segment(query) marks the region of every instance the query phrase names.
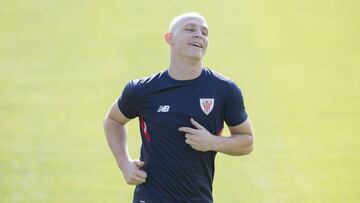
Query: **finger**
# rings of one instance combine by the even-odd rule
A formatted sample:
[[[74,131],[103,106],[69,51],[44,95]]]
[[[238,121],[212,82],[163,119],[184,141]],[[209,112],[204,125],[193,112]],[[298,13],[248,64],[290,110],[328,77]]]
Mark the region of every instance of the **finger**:
[[[141,184],[145,182],[147,180],[145,178],[137,177],[133,177],[131,181],[131,183],[136,184]]]
[[[145,162],[139,161],[135,161],[136,166],[139,168],[144,166],[145,164]]]
[[[205,128],[196,121],[192,118],[190,120],[193,126],[197,128],[198,129],[202,129]]]
[[[130,177],[129,178],[126,182],[130,185],[137,185],[142,183],[146,181],[144,180],[146,179],[134,176]]]
[[[147,173],[145,171],[139,170],[135,172],[136,176],[143,178],[147,178]]]
[[[191,140],[189,139],[185,139],[185,143],[186,143],[190,145],[192,145],[193,144]]]
[[[184,132],[192,134],[195,134],[196,133],[196,129],[188,127],[181,127],[177,130]]]
[[[192,134],[186,133],[185,136],[185,138],[189,139],[193,139],[194,138],[194,134]]]

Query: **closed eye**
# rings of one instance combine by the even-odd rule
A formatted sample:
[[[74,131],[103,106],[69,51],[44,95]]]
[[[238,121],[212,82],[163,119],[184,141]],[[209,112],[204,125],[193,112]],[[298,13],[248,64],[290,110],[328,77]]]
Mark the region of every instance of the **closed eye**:
[[[206,36],[208,36],[208,30],[205,28],[202,29],[202,34]]]

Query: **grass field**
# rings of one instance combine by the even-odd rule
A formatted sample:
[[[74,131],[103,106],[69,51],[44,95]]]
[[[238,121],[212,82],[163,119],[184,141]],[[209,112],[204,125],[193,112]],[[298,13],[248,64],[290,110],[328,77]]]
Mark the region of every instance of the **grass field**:
[[[360,17],[358,10],[360,3],[352,0],[256,1],[104,1],[34,1],[6,0],[1,3],[0,14],[0,202],[48,203],[53,202],[125,203],[131,201],[133,188],[125,184],[106,143],[102,128],[102,121],[109,104],[118,97],[127,81],[163,70],[168,64],[168,48],[162,38],[172,17],[186,11],[198,11],[207,18],[210,30],[210,45],[205,59],[206,65],[229,76],[238,83],[244,93],[247,110],[252,118],[256,134],[255,150],[251,155],[244,157],[233,157],[217,154],[214,188],[215,203],[238,203],[355,203],[360,201]],[[138,158],[140,138],[137,127],[138,122],[134,120],[129,125],[129,147],[133,158]]]

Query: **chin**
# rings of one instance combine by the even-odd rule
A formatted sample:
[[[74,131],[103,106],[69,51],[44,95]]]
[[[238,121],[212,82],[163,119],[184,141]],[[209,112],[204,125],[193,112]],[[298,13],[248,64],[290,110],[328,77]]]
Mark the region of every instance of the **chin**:
[[[188,54],[187,57],[194,59],[201,60],[202,59],[204,55],[201,53],[190,53],[192,54]]]
[[[192,55],[194,56],[189,56],[189,58],[196,60],[200,60],[204,57],[203,56],[197,55]]]

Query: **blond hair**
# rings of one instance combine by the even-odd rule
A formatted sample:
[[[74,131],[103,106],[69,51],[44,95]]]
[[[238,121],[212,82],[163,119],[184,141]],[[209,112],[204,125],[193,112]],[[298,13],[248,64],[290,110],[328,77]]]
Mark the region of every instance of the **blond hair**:
[[[204,17],[198,13],[194,12],[187,12],[175,17],[171,22],[169,28],[168,32],[172,33],[176,30],[175,29],[181,20],[185,19],[186,18],[198,18],[202,19],[207,25],[207,23]]]

